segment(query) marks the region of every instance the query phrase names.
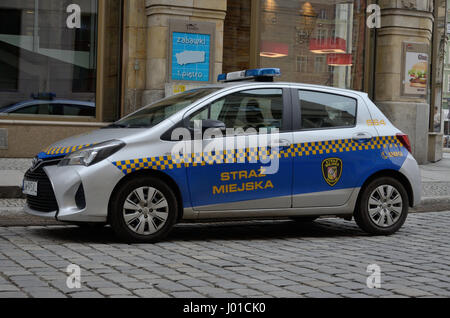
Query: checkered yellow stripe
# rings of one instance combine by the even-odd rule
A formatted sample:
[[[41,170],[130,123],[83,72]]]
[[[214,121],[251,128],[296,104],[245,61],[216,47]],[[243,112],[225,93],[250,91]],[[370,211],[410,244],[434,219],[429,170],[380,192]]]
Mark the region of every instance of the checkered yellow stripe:
[[[81,149],[83,149],[93,145],[94,144],[87,144],[85,145],[74,146],[64,147],[58,147],[48,148],[43,151],[46,155],[56,155],[54,156],[63,155],[67,155]]]
[[[220,164],[229,163],[246,163],[267,162],[271,159],[277,158],[302,157],[327,154],[335,154],[347,152],[364,151],[382,149],[387,146],[392,147],[401,147],[402,145],[395,136],[386,136],[384,137],[373,138],[370,142],[362,144],[350,139],[305,143],[292,145],[287,150],[283,150],[279,152],[273,151],[267,148],[252,148],[233,150],[226,150],[222,152],[195,153],[186,158],[181,155],[177,155],[173,157],[170,155],[157,157],[129,160],[114,162],[114,165],[126,174],[128,174],[143,169],[168,170],[185,167],[193,167]]]

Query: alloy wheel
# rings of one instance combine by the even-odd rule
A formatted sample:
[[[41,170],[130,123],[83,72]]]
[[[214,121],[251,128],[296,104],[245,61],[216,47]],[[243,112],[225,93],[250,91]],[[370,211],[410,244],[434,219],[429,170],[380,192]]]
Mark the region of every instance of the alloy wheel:
[[[378,226],[385,228],[390,227],[397,223],[400,218],[402,214],[403,208],[403,201],[402,197],[400,193],[394,186],[390,185],[381,185],[374,190],[371,194],[369,198],[368,204],[368,208],[369,216],[372,222]]]
[[[169,205],[167,200],[163,194],[158,190],[152,187],[140,187],[131,192],[125,200],[123,208],[123,218],[129,229],[130,229],[137,234],[142,235],[151,235],[157,233],[166,223],[169,216]]]

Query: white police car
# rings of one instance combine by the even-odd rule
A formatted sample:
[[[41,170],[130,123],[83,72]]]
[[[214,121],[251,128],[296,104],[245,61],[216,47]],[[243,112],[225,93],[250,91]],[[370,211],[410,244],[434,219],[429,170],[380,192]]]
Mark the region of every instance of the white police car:
[[[395,233],[405,222],[409,208],[421,201],[421,180],[418,166],[411,154],[408,136],[397,130],[364,93],[335,88],[270,81],[279,74],[279,69],[258,69],[221,75],[219,79],[227,83],[196,89],[159,101],[136,112],[103,129],[84,135],[63,140],[40,153],[25,176],[23,190],[27,197],[26,211],[31,214],[73,223],[109,223],[119,237],[127,241],[152,242],[163,239],[177,222],[192,220],[289,217],[302,221],[310,221],[322,216],[333,216],[349,219],[353,216],[360,227],[369,233],[385,235]],[[253,82],[243,82],[239,79],[257,79]]]

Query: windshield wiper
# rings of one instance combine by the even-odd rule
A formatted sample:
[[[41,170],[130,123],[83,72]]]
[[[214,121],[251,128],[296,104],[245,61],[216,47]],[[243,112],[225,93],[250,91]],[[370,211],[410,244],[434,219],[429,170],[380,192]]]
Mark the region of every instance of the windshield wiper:
[[[126,128],[149,128],[153,126],[147,125],[130,125]]]
[[[104,129],[109,128],[129,128],[129,125],[120,124],[116,123],[112,123],[114,124],[109,125],[103,128],[106,128]]]

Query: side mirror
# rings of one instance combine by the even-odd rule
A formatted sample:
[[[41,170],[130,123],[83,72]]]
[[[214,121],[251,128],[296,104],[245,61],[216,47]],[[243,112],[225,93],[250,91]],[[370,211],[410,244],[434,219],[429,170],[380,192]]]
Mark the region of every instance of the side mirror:
[[[204,132],[208,129],[214,129],[225,130],[226,128],[226,124],[221,121],[217,120],[205,119],[201,121],[202,128],[202,132]],[[194,126],[198,123],[196,122],[190,122],[190,129],[193,130],[197,127]]]
[[[206,119],[208,120],[202,120],[202,130],[204,131],[208,129],[215,129],[224,130],[226,129],[226,125],[222,121],[216,120]]]

